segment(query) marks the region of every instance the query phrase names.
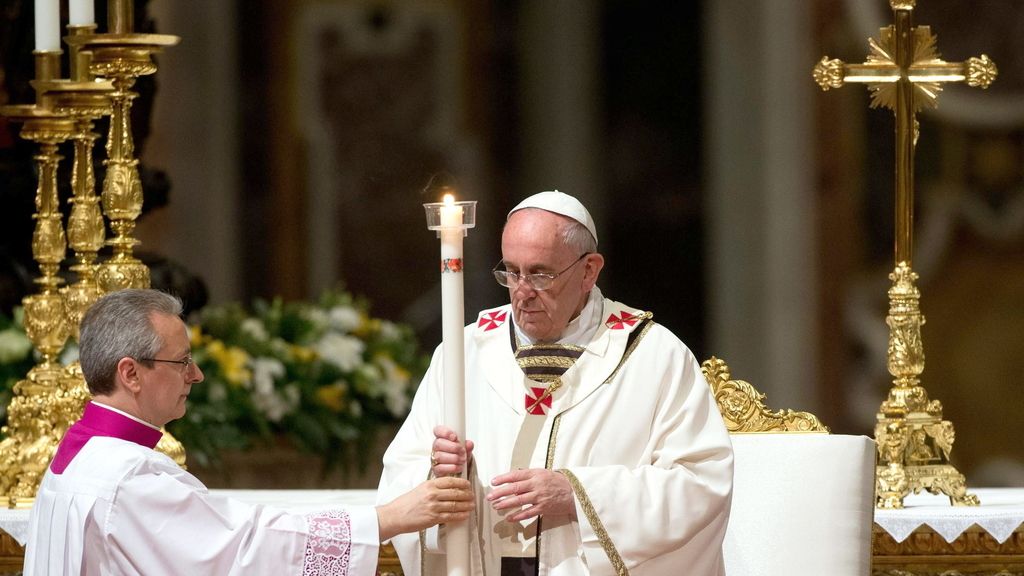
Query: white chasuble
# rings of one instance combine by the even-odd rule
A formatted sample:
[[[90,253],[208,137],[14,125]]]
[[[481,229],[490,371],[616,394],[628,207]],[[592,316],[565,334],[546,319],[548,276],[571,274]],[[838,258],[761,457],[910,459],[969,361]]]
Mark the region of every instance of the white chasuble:
[[[379,543],[377,519],[374,507],[356,507],[299,515],[263,506],[254,506],[208,492],[204,485],[165,455],[125,438],[97,435],[91,429],[64,468],[58,451],[58,475],[52,465],[44,477],[32,509],[24,572],[25,576],[64,575],[290,575],[359,576],[375,574]],[[75,424],[61,444],[74,440]],[[91,409],[107,411],[89,404],[83,422]]]
[[[727,522],[732,487],[732,451],[728,435],[695,357],[671,332],[650,320],[651,315],[604,299],[601,323],[578,360],[560,376],[560,386],[549,394],[551,405],[529,414],[544,386],[527,378],[514,356],[508,323],[513,321],[510,305],[485,311],[465,330],[467,437],[476,443],[470,468],[477,508],[470,525],[472,574],[499,576],[501,556],[537,556],[541,575],[562,576],[628,574],[715,576],[723,574],[721,548]],[[378,500],[387,501],[428,478],[434,425],[443,424],[443,364],[439,347],[416,395],[410,415],[386,453]],[[537,521],[511,524],[485,500],[494,477],[517,467],[562,470],[574,488],[577,518],[549,516]],[[443,536],[437,529],[392,539],[407,575],[445,574]]]

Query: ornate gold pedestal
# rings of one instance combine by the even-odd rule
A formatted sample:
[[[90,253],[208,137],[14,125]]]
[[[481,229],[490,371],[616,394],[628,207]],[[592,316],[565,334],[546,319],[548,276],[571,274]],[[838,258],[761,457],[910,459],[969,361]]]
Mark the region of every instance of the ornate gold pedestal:
[[[877,506],[881,508],[903,508],[902,500],[908,493],[923,490],[946,494],[954,505],[978,505],[978,497],[967,493],[965,478],[948,461],[955,437],[953,423],[942,419],[942,406],[938,400],[931,400],[918,378],[924,367],[924,356],[920,331],[924,318],[919,309],[919,292],[914,283],[918,276],[902,261],[890,277],[894,284],[889,291],[890,311],[886,321],[890,328],[888,355],[888,368],[894,379],[888,398],[882,403],[875,430],[879,453],[876,481]]]

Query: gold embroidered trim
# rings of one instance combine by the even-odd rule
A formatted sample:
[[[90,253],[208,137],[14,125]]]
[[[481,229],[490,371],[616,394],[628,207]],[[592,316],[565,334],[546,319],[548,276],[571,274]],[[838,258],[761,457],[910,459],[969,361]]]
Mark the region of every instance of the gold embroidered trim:
[[[558,413],[553,421],[552,428],[549,438],[549,444],[545,464],[545,468],[550,470],[552,468],[557,436],[560,425],[562,413]],[[539,538],[539,532],[538,534],[538,540]]]
[[[420,558],[420,574],[426,574],[426,560],[425,560],[427,551],[426,548],[426,530],[419,530]]]
[[[520,351],[545,350],[559,350],[583,353],[581,352],[585,351],[585,347],[575,346],[577,345],[557,344],[539,344],[519,346],[517,336],[517,350]]]
[[[618,576],[628,576],[629,573],[603,525],[582,485],[574,474],[567,469],[560,469],[556,471],[561,473],[569,480],[578,501],[609,559]]]
[[[577,358],[560,356],[529,356],[525,357],[518,357],[516,360],[521,368],[542,367],[547,368],[551,367],[556,368],[571,368],[574,364]]]

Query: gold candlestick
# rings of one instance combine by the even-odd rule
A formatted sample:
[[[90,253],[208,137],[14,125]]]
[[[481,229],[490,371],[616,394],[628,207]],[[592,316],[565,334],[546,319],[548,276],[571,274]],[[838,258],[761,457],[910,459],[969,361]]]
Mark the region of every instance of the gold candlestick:
[[[95,175],[93,165],[93,148],[98,135],[93,130],[94,121],[111,113],[111,94],[115,89],[110,81],[95,79],[89,69],[91,54],[72,44],[69,59],[71,63],[71,79],[39,83],[52,102],[56,111],[75,120],[76,131],[74,136],[75,152],[72,173],[72,208],[68,223],[68,240],[77,261],[69,269],[77,274],[77,282],[61,290],[73,338],[77,341],[80,321],[88,309],[103,293],[96,279],[97,273],[96,258],[105,241],[105,225],[99,205],[100,199],[96,194]],[[96,25],[69,26],[69,37],[92,34]]]
[[[66,413],[68,406],[61,382],[64,372],[57,358],[71,332],[59,291],[61,280],[58,275],[67,247],[58,201],[56,176],[59,159],[56,146],[75,135],[74,120],[54,110],[52,99],[45,95],[42,85],[59,75],[59,52],[35,52],[37,105],[6,106],[0,112],[23,125],[20,136],[38,144],[40,153],[35,156],[39,177],[35,202],[36,206],[32,251],[42,274],[34,282],[40,287],[38,292],[23,299],[26,333],[42,358],[14,388],[14,396],[8,409],[8,424],[4,430],[6,437],[0,444],[0,492],[7,498],[9,506],[31,506],[39,482],[68,424],[79,416]]]
[[[42,356],[42,362],[36,368],[39,372],[60,371],[55,359],[63,347],[70,329],[63,317],[63,305],[57,288],[62,282],[58,274],[67,249],[67,244],[57,192],[57,167],[61,157],[57,152],[57,145],[75,136],[75,125],[73,119],[55,109],[52,97],[46,91],[46,87],[60,73],[59,52],[35,52],[37,80],[31,82],[37,93],[37,105],[7,106],[3,112],[15,121],[23,123],[21,137],[38,143],[40,152],[36,155],[39,177],[35,201],[36,211],[33,217],[36,221],[32,243],[33,256],[39,265],[41,276],[34,281],[39,287],[39,293],[24,299],[26,318],[26,332]]]
[[[39,293],[24,299],[26,318],[26,331],[43,357],[39,370],[49,370],[55,366],[56,358],[64,345],[70,329],[63,317],[63,305],[58,289],[62,281],[58,275],[67,247],[66,237],[58,204],[56,181],[57,164],[61,158],[57,153],[57,145],[74,136],[74,123],[66,117],[54,114],[44,117],[37,117],[26,121],[21,133],[22,137],[39,143],[40,152],[36,157],[40,175],[36,198],[35,229],[33,235],[32,248],[33,256],[39,265],[41,276],[35,280],[40,289]]]
[[[99,268],[98,283],[105,292],[126,288],[149,288],[149,270],[133,256],[133,247],[140,242],[131,236],[143,204],[143,193],[134,152],[130,113],[133,99],[138,95],[131,90],[138,76],[153,74],[157,69],[152,57],[166,46],[176,45],[180,39],[175,35],[137,34],[132,32],[133,5],[129,0],[111,0],[108,4],[108,25],[110,32],[102,34],[75,34],[65,38],[69,45],[91,55],[89,71],[99,77],[108,78],[112,83],[110,128],[106,145],[107,158],[104,162],[106,169],[102,194],[103,211],[110,221],[114,237],[107,242],[113,247],[114,255]]]

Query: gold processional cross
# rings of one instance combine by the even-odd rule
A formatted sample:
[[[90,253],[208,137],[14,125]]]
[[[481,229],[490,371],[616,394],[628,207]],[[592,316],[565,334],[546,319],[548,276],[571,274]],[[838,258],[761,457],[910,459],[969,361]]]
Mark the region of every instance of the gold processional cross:
[[[884,107],[894,110],[896,123],[896,163],[895,168],[896,208],[895,271],[888,276],[894,282],[888,292],[890,306],[886,321],[890,331],[887,355],[889,372],[894,378],[892,387],[877,416],[875,435],[878,447],[875,490],[877,508],[902,508],[904,496],[925,489],[934,494],[945,493],[953,505],[978,505],[977,496],[967,493],[964,476],[950,464],[949,456],[955,436],[952,422],[942,419],[942,406],[938,400],[930,400],[919,379],[924,367],[921,327],[925,321],[919,307],[920,292],[914,284],[918,277],[912,270],[912,251],[914,152],[918,135],[917,112],[925,108],[936,108],[942,82],[966,82],[969,86],[987,88],[997,77],[996,65],[985,55],[957,64],[939,59],[935,37],[928,26],[912,26],[912,16],[915,0],[889,0],[896,23],[881,29],[879,40],[869,39],[871,53],[864,64],[849,64],[825,56],[813,69],[814,80],[826,91],[850,82],[866,84],[871,93],[871,108]]]

